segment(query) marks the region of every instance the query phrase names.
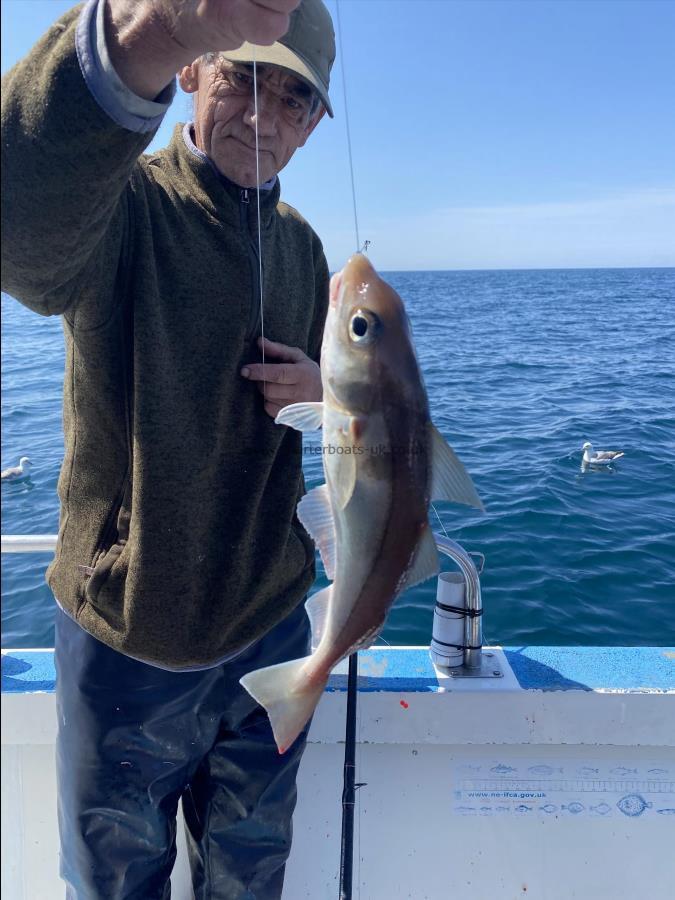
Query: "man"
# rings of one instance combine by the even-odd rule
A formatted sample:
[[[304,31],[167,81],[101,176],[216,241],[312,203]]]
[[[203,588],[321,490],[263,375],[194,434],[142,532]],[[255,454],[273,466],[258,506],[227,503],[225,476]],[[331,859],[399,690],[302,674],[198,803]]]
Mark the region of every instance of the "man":
[[[330,108],[328,89],[334,50],[333,24],[318,0],[92,0],[58,20],[3,84],[3,288],[40,314],[62,314],[67,349],[64,403],[65,457],[59,485],[62,510],[57,551],[47,576],[59,606],[56,625],[59,815],[66,896],[80,900],[148,900],[168,897],[178,800],[183,799],[195,894],[199,900],[263,900],[280,897],[304,736],[284,757],[278,756],[266,716],[238,683],[244,672],[304,655],[308,650],[308,627],[302,601],[314,577],[314,547],[294,514],[302,488],[300,436],[272,419],[289,402],[321,399],[318,359],[328,295],[328,270],[320,242],[305,220],[279,200],[278,174]],[[173,96],[175,71],[184,90],[194,95],[194,124],[178,127],[167,149],[142,156]],[[253,87],[253,59],[257,67],[257,115]]]

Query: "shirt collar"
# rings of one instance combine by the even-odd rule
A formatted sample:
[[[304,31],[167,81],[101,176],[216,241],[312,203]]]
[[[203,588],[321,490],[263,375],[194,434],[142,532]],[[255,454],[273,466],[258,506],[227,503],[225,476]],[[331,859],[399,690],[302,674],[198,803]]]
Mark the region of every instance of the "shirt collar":
[[[193,122],[187,122],[183,128],[183,139],[189,151],[201,159],[207,162],[222,183],[226,183],[229,181],[218,169],[215,164],[207,154],[196,146],[193,140],[192,135],[194,124]],[[274,188],[277,181],[277,175],[274,175],[270,180],[260,185],[260,190],[268,191]]]

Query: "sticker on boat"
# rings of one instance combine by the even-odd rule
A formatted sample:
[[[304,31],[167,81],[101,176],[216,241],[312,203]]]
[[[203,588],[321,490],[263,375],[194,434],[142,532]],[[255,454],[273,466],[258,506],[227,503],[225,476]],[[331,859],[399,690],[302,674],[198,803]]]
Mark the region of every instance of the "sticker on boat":
[[[558,759],[506,758],[477,759],[468,757],[455,760],[451,797],[453,801],[452,810],[455,815],[475,815],[477,806],[483,816],[510,816],[537,815],[541,821],[557,822],[565,819],[587,817],[597,820],[629,818],[636,821],[675,814],[675,773],[669,765],[657,760],[626,764],[611,760],[562,760]]]

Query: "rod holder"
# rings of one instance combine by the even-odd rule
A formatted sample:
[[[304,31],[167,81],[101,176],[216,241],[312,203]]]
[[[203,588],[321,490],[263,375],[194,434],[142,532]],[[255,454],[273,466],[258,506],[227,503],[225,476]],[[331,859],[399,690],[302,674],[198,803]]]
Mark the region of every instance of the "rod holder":
[[[462,669],[467,670],[482,670],[482,604],[479,572],[470,554],[456,542],[447,537],[434,533],[434,538],[439,551],[453,560],[459,568],[464,578],[464,603],[466,611],[464,619],[463,660]]]

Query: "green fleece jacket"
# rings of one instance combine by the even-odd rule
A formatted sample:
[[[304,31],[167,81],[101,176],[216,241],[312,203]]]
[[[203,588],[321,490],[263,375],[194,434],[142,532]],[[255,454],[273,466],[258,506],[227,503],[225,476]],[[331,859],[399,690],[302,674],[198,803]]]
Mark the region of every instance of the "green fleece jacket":
[[[47,579],[58,601],[87,631],[116,650],[149,662],[176,669],[213,664],[261,636],[298,605],[314,579],[314,547],[294,514],[303,491],[300,434],[271,420],[255,385],[239,375],[242,365],[259,359],[255,341],[260,333],[255,193],[224,182],[209,164],[188,149],[178,126],[168,149],[141,156],[153,135],[132,133],[116,125],[92,98],[80,71],[74,45],[78,8],[65,15],[3,80],[2,135],[2,288],[42,315],[62,315],[66,346],[64,401],[65,456],[59,483],[61,510],[58,545]],[[328,268],[319,238],[295,210],[279,201],[279,186],[261,195],[265,335],[318,358],[328,298]]]

